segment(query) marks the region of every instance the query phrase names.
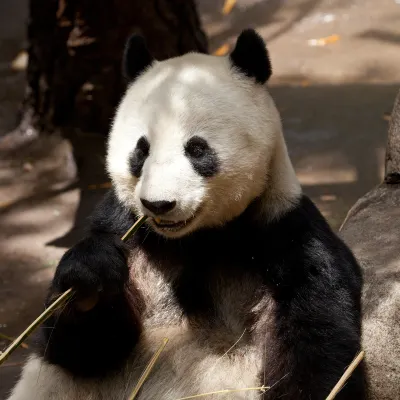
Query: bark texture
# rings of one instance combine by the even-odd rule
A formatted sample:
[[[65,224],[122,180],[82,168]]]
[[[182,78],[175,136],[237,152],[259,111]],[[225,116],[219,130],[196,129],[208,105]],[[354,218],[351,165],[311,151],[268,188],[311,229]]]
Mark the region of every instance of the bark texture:
[[[194,1],[190,0],[30,0],[30,18],[28,26],[29,60],[27,75],[27,92],[23,103],[20,130],[29,133],[48,133],[67,126],[78,127],[84,131],[107,133],[114,109],[124,88],[124,84],[121,74],[121,58],[125,42],[128,36],[135,32],[143,35],[155,57],[160,60],[192,51],[207,52],[207,40],[200,23]]]
[[[400,91],[399,91],[396,98],[391,116],[388,139],[386,154],[385,177],[385,182],[391,184],[396,183],[400,183]]]

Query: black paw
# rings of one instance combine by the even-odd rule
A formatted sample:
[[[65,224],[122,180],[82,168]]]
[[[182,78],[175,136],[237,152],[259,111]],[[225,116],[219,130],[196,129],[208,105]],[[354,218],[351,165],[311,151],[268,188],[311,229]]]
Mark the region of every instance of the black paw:
[[[106,235],[101,235],[91,236],[83,240],[67,251],[61,259],[56,271],[51,287],[50,300],[53,296],[61,293],[72,287],[76,292],[77,300],[86,299],[97,295],[106,296],[121,293],[128,278],[129,271],[128,270],[125,245],[121,240],[114,235]]]

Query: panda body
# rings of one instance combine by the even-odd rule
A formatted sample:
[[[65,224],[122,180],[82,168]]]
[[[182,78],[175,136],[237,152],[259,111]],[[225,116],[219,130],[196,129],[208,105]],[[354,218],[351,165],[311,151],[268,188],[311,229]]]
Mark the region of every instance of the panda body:
[[[302,194],[287,153],[278,112],[264,85],[271,71],[264,43],[254,31],[244,31],[229,58],[192,54],[160,63],[152,59],[139,38],[130,39],[125,56],[127,73],[133,79],[117,111],[110,136],[107,163],[114,186],[92,214],[88,236],[67,252],[59,263],[50,291],[48,301],[72,285],[78,292],[75,303],[53,317],[43,326],[43,348],[28,361],[9,400],[127,399],[152,356],[166,337],[169,341],[139,393],[137,399],[177,399],[198,394],[231,389],[236,391],[211,395],[207,398],[315,400],[325,399],[359,349],[361,332],[360,313],[361,278],[359,268],[351,252],[332,231],[312,202]],[[336,399],[365,399],[365,392],[362,365],[354,373]],[[125,245],[118,239],[143,213],[149,216],[148,222]],[[96,295],[96,306],[82,310],[85,298]]]

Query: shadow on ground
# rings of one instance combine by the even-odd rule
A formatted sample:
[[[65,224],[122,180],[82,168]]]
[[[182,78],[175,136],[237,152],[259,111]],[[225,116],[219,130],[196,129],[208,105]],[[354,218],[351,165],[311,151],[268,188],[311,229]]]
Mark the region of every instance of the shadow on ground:
[[[287,2],[280,0],[266,0],[262,1],[258,0],[244,1],[239,2],[239,7],[235,8],[225,21],[221,19],[221,11],[223,7],[224,1],[220,0],[215,2],[207,1],[203,2],[199,1],[201,11],[202,11],[204,23],[211,25],[224,23],[224,27],[218,34],[210,36],[210,45],[212,49],[221,46],[228,40],[239,32],[250,27],[256,29],[272,23],[278,23],[280,26],[264,38],[268,43],[285,34],[299,22],[314,11],[322,1],[320,0],[310,0]],[[283,6],[288,10],[292,11],[290,17],[285,19],[278,15]]]

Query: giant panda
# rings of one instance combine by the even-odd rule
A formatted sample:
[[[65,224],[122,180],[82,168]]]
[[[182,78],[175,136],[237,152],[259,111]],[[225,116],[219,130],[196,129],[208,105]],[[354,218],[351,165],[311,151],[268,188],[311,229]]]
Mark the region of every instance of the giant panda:
[[[127,400],[152,356],[165,338],[170,339],[136,398],[140,400],[175,400],[193,395],[231,389],[236,391],[207,395],[209,399],[255,399],[324,400],[360,349],[361,324],[360,297],[362,282],[359,266],[348,247],[337,237],[311,200],[303,194],[288,155],[278,111],[266,87],[272,69],[265,43],[254,30],[248,29],[240,34],[231,53],[223,57],[192,53],[162,61],[153,58],[141,36],[129,38],[124,55],[124,71],[129,80],[126,91],[116,111],[108,141],[107,167],[113,186],[91,215],[86,236],[64,254],[57,268],[48,295],[47,304],[70,287],[76,288],[76,298],[46,322],[41,329],[42,345],[28,360],[8,400]],[[364,367],[360,364],[336,398],[353,400],[366,398]],[[148,220],[126,244],[119,239],[137,219],[145,214]]]

